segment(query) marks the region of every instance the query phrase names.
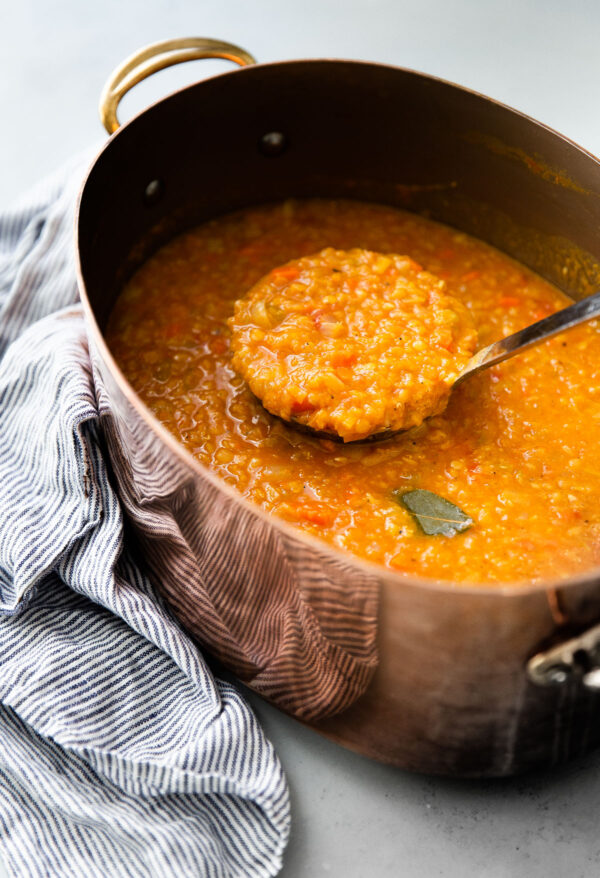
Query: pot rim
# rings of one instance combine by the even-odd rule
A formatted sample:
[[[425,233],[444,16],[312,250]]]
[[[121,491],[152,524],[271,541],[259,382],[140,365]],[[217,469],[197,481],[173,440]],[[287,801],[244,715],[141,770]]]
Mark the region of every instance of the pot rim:
[[[449,87],[495,105],[549,132],[598,164],[600,160],[588,150],[550,126],[502,102],[477,91],[437,76],[392,64],[364,60],[325,57],[288,59],[249,65],[241,67],[199,80],[172,92],[145,107],[110,135],[87,169],[78,193],[74,218],[75,261],[78,289],[88,332],[109,368],[118,387],[137,414],[173,454],[194,473],[207,479],[233,501],[242,504],[248,512],[255,514],[290,538],[305,544],[308,549],[327,555],[333,560],[358,567],[367,575],[394,585],[456,595],[476,595],[480,597],[500,597],[517,599],[522,596],[554,592],[579,586],[600,585],[600,564],[587,571],[567,577],[533,582],[514,580],[504,583],[457,582],[452,580],[433,579],[400,573],[384,566],[361,558],[309,534],[254,504],[197,460],[163,425],[142,401],[124,375],[113,356],[97,323],[84,281],[80,245],[80,213],[88,181],[98,161],[121,134],[149,111],[160,104],[203,83],[227,77],[248,75],[252,69],[322,63],[382,68],[404,73]]]

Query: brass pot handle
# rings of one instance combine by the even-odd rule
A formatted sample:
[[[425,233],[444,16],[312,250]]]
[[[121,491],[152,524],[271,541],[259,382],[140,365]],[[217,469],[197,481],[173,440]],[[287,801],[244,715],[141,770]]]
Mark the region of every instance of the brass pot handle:
[[[133,54],[114,70],[102,90],[99,107],[101,121],[109,134],[117,130],[120,124],[117,115],[117,108],[124,94],[141,81],[157,71],[173,65],[187,61],[208,58],[223,58],[244,66],[256,63],[252,55],[234,44],[205,38],[184,38],[157,42],[139,50]]]

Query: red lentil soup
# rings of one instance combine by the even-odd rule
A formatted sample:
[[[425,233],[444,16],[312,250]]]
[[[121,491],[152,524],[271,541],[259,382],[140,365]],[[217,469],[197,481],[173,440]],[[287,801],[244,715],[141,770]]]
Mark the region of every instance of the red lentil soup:
[[[305,435],[267,413],[232,366],[228,323],[235,301],[275,267],[330,247],[405,254],[446,283],[446,289],[472,313],[481,347],[567,305],[569,300],[557,289],[495,249],[456,230],[392,208],[347,201],[312,199],[257,207],[214,220],[175,238],[145,263],[122,291],[109,322],[106,338],[119,365],[145,404],[194,456],[253,503],[338,547],[402,573],[463,583],[492,584],[567,576],[600,564],[600,467],[596,464],[600,438],[600,329],[594,320],[471,378],[453,392],[446,410],[409,431],[379,444],[346,445]],[[462,509],[473,524],[452,536],[425,534],[416,517],[398,498],[417,489],[432,492]]]
[[[300,258],[272,270],[234,305],[234,316],[230,318],[232,363],[267,410],[285,419],[351,442],[384,432],[404,430],[419,424],[427,417],[444,411],[452,385],[476,349],[477,335],[470,313],[461,302],[447,294],[444,281],[431,275],[409,257],[357,249],[346,251],[327,248],[313,256]]]

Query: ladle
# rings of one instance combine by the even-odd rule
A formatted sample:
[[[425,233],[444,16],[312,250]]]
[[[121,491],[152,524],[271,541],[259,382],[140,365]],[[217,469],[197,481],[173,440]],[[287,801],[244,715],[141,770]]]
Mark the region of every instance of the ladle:
[[[473,355],[452,386],[452,389],[477,372],[499,363],[563,331],[600,316],[600,292],[597,292],[506,337],[483,348]]]
[[[568,329],[590,320],[600,315],[600,291],[563,309],[481,349],[473,355],[450,388],[450,392],[465,380],[478,372],[501,362]],[[386,440],[403,431],[399,430],[386,430],[348,444],[353,444]],[[342,441],[340,437],[333,433],[316,431],[307,426],[291,421],[286,422],[296,427],[317,436],[335,441]]]

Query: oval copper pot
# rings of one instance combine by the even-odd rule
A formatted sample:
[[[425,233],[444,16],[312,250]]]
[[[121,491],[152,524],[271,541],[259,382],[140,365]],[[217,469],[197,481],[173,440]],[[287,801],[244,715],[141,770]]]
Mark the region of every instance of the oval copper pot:
[[[204,53],[222,55],[250,66],[191,85],[154,105],[115,132],[96,159],[82,188],[77,221],[80,285],[107,442],[130,530],[159,588],[184,626],[238,677],[275,704],[338,741],[367,755],[414,770],[468,776],[505,775],[559,762],[598,743],[600,720],[594,668],[600,633],[585,630],[600,620],[600,571],[568,580],[490,588],[421,580],[397,574],[342,554],[250,505],[191,457],[146,409],[116,365],[102,333],[122,284],[153,250],[182,229],[244,206],[296,196],[350,197],[393,205],[421,213],[486,239],[578,298],[599,287],[600,167],[596,159],[548,128],[487,98],[428,76],[390,66],[334,60],[309,60],[251,66],[251,57],[230,45],[190,40],[151,47],[119,67],[103,95],[103,116],[109,129],[117,128],[116,106],[125,90],[153,69]]]

